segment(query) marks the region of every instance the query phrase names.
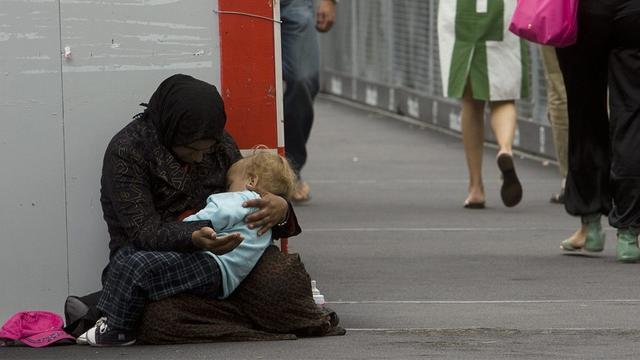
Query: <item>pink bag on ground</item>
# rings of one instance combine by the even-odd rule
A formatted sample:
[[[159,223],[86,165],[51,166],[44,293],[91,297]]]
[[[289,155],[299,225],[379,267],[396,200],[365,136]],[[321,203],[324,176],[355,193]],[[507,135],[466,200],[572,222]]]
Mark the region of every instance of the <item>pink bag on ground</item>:
[[[565,47],[574,44],[577,38],[577,20],[578,0],[518,0],[509,28],[510,31],[516,35],[532,42],[557,47]]]

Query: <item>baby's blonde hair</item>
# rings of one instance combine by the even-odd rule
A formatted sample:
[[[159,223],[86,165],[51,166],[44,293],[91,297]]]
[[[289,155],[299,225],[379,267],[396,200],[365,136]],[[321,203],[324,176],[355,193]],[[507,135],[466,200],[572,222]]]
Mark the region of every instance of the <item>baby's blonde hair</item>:
[[[257,176],[257,182],[256,187],[285,198],[290,199],[294,190],[296,180],[296,176],[287,159],[277,154],[265,151],[256,150],[255,153],[240,160],[233,164],[228,172],[235,171],[241,171],[248,176]]]

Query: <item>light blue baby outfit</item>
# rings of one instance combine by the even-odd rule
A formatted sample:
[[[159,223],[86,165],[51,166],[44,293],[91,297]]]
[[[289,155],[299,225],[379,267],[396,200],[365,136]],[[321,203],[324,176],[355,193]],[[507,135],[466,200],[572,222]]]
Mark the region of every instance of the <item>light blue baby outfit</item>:
[[[249,229],[243,219],[249,214],[258,209],[241,207],[244,201],[260,198],[258,193],[248,190],[239,192],[229,192],[214,194],[208,197],[206,207],[195,214],[184,219],[184,221],[210,220],[218,236],[225,234],[238,232],[245,238],[234,250],[222,255],[217,255],[207,251],[217,262],[221,270],[223,291],[222,299],[227,298],[250,272],[258,261],[267,247],[272,244],[271,229],[260,236],[257,235],[257,229]]]

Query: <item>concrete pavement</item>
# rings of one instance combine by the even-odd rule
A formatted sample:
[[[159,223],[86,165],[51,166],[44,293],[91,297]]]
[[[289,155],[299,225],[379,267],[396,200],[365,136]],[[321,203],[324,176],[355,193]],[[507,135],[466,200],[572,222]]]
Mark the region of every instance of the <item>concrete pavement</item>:
[[[562,206],[550,204],[547,198],[560,187],[556,168],[537,160],[517,158],[516,166],[525,190],[522,204],[507,210],[499,200],[499,179],[494,150],[486,149],[484,172],[488,209],[468,210],[461,208],[466,194],[466,166],[460,140],[454,137],[324,98],[317,101],[317,118],[309,145],[309,160],[303,174],[312,187],[312,201],[296,208],[304,233],[290,241],[290,251],[300,253],[309,272],[348,330],[347,336],[279,342],[228,343],[170,346],[138,346],[120,349],[98,349],[77,346],[42,349],[0,349],[1,359],[259,359],[402,359],[425,358],[474,359],[640,359],[640,266],[615,263],[615,232],[608,227],[606,250],[598,256],[566,255],[559,250],[560,241],[574,231],[579,221],[566,215]]]

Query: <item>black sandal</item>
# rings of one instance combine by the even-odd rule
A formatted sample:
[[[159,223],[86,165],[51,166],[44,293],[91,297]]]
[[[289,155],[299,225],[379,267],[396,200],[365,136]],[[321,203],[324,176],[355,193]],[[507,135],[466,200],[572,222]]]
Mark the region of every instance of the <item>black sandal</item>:
[[[469,209],[484,209],[485,207],[485,203],[484,201],[482,202],[465,202],[463,206],[464,208]]]
[[[561,193],[553,193],[549,201],[554,204],[564,204],[565,202],[565,196],[564,191],[559,192]]]
[[[502,174],[503,182],[500,193],[501,194],[501,198],[505,206],[512,207],[516,205],[521,201],[523,190],[516,173],[513,158],[510,154],[504,153],[497,156],[497,164]]]

